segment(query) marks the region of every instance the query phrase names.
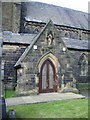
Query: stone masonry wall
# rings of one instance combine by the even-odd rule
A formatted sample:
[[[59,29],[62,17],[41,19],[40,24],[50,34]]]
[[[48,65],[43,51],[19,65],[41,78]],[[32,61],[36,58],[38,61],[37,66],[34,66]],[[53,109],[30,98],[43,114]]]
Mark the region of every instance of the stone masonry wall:
[[[73,70],[74,75],[77,81],[77,83],[87,83],[88,81],[88,76],[80,76],[80,72],[79,61],[82,54],[85,53],[87,56],[87,58],[89,53],[86,51],[87,52],[83,51],[74,50],[76,51],[72,50],[70,50],[71,55],[74,59]],[[88,57],[87,60],[88,62]],[[89,65],[88,66],[89,68]]]
[[[19,32],[20,28],[20,21],[21,7],[20,3],[15,2],[17,3],[11,2],[2,2],[2,31],[11,31],[17,33]]]
[[[13,45],[8,44],[4,44],[3,47],[3,56],[2,60],[4,61],[4,81],[7,85],[7,88],[11,89],[13,85],[14,88],[14,85],[12,83],[16,82],[16,72],[14,68],[14,66],[17,61],[20,57],[24,51],[26,47],[26,45],[17,45],[11,44]],[[79,72],[79,68],[78,64],[80,56],[84,53],[87,54],[89,53],[84,51],[79,51],[69,50],[71,54],[71,56],[74,58],[75,62],[74,60],[73,72],[75,77],[78,83],[79,82],[86,82],[81,80],[80,81]],[[32,61],[36,61],[37,57],[39,56],[36,54],[35,53],[36,59],[34,57],[33,59],[34,55],[32,56]],[[29,68],[29,70],[31,74],[32,70],[30,70],[32,68]],[[33,75],[32,77],[29,79],[33,79]]]
[[[56,25],[56,27],[59,32],[61,36],[62,37],[66,37],[75,39],[84,40],[88,40],[88,36],[89,32],[88,31],[79,29],[67,27],[65,26]],[[23,20],[23,17],[22,20],[22,26],[20,32],[22,32],[34,34],[39,33],[41,30],[45,25],[45,23],[33,22],[28,22]]]
[[[38,68],[39,61],[42,59],[42,57],[46,56],[46,55],[48,55],[50,52],[55,58],[52,59],[55,61],[55,58],[58,60],[56,63],[57,64],[56,70],[57,69],[57,76],[58,76],[58,85],[60,90],[61,88],[62,77],[64,75],[64,84],[66,85],[69,82],[73,81],[73,74],[72,74],[72,64],[73,64],[73,58],[71,57],[68,51],[68,49],[66,48],[67,49],[66,52],[63,52],[63,47],[65,47],[65,45],[64,44],[63,41],[61,40],[60,35],[58,34],[57,30],[54,28],[54,26],[50,25],[47,26],[47,28],[42,33],[34,44],[34,45],[37,45],[37,49],[35,51],[32,45],[32,48],[29,50],[29,52],[26,54],[25,58],[22,60],[22,62],[21,62],[21,68],[22,70],[18,70],[18,73],[20,73],[17,75],[18,76],[17,82],[19,83],[17,84],[17,91],[24,91],[25,90],[27,91],[27,90],[30,90],[30,88],[29,87],[31,86],[29,84],[26,84],[26,83],[31,83],[32,86],[31,88],[32,88],[32,91],[31,91],[32,92],[33,90],[35,90],[36,87],[38,88],[39,87],[37,83],[39,83],[39,81],[37,82],[37,80],[35,76],[38,76],[38,74],[40,74],[40,72]],[[49,31],[52,31],[52,34],[53,34],[53,40],[52,40],[52,44],[49,43],[49,41],[47,40],[47,35],[48,35]],[[24,84],[25,86],[22,87],[22,84]],[[26,85],[29,86],[29,87],[26,87]],[[20,71],[23,71],[23,72],[20,72]],[[28,88],[28,89],[25,89]],[[48,57],[47,58],[48,59]],[[24,53],[25,54],[25,53]],[[38,77],[37,77],[38,78]]]
[[[6,32],[4,32],[3,35],[3,43],[4,41],[3,50],[3,59],[5,62],[5,74],[4,79],[5,77],[5,82],[11,84],[12,87],[12,81],[15,82],[16,78],[15,79],[16,74],[14,68],[14,66],[17,61],[22,54],[26,47],[27,46],[28,46],[31,41],[36,34],[35,35],[33,34],[18,34],[12,33],[8,31]],[[73,71],[74,69],[74,74],[76,78],[77,81],[79,82],[83,81],[79,79],[79,72],[76,71],[79,71],[78,66],[78,61],[82,53],[88,53],[86,52],[82,50],[83,51],[79,50],[81,51],[77,50],[70,50],[72,57],[73,58],[75,59],[74,67]],[[32,57],[32,60],[36,61],[35,60],[33,57],[34,57],[34,54]],[[40,47],[41,47],[39,43],[38,45]],[[32,72],[32,70],[31,70],[28,72]],[[33,75],[31,79],[34,78]],[[42,52],[46,52],[44,51],[42,50]],[[39,56],[35,55],[37,57]],[[58,42],[60,42],[59,40]],[[85,82],[84,80],[83,82]]]
[[[26,47],[27,46],[21,45],[16,45],[4,44],[3,47],[3,55],[2,59],[4,62],[4,83],[8,84],[7,85],[6,87],[10,89],[13,89],[11,88],[15,86],[11,83],[15,83],[16,81],[16,73],[14,67],[15,64],[24,51]]]
[[[13,14],[12,15],[13,7],[13,3],[7,2],[2,2],[2,30],[6,31],[9,30],[7,31],[12,31],[12,20],[13,16],[12,18]]]

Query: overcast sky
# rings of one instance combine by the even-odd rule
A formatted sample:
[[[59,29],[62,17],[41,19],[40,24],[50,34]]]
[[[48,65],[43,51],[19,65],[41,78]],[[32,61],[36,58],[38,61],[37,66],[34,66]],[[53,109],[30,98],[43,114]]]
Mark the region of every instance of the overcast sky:
[[[30,0],[33,1],[39,1],[40,2],[52,4],[60,6],[69,8],[81,11],[86,12],[88,12],[88,3],[90,0]]]

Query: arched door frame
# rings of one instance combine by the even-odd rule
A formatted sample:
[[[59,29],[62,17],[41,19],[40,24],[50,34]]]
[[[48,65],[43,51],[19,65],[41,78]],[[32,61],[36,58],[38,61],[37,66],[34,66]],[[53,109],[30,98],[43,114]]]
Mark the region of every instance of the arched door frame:
[[[50,52],[51,53],[47,53],[42,56],[38,62],[38,67],[39,73],[40,75],[42,65],[43,65],[46,60],[50,60],[53,65],[55,68],[55,73],[56,75],[54,76],[57,77],[57,82],[58,84],[58,77],[57,72],[58,74],[58,69],[60,69],[60,65],[57,58]],[[38,84],[40,79],[41,78],[38,78]],[[57,85],[57,90],[59,87],[59,85]],[[40,76],[39,75],[39,77],[40,77]],[[56,79],[56,78],[55,78],[55,79]]]
[[[48,60],[49,58],[54,65],[56,70],[56,73],[58,73],[58,68],[60,68],[60,65],[57,58],[56,59],[56,55],[55,57],[50,51],[49,53],[47,53],[42,56],[38,62],[38,66],[39,72],[40,74],[40,71],[41,67],[45,60],[46,62],[47,58]]]
[[[45,61],[44,62],[41,67],[39,79],[39,92],[42,93],[55,92],[57,92],[57,85],[58,85],[57,81],[57,77],[55,67],[51,60],[49,59],[48,59]],[[43,75],[44,73],[44,77],[43,79]],[[45,68],[47,69],[44,69]],[[53,75],[50,75],[51,74]]]

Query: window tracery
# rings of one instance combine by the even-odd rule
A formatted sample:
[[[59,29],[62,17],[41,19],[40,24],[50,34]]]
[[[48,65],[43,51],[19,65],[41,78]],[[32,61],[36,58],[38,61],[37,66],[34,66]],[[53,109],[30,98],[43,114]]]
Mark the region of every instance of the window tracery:
[[[83,76],[87,76],[88,72],[88,59],[86,54],[84,52],[80,57],[79,61],[78,65],[79,63],[80,75]]]

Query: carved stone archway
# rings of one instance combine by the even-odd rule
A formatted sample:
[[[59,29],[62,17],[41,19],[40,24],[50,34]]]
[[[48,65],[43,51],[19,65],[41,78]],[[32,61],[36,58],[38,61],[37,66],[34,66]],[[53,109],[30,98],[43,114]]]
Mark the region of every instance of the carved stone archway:
[[[57,92],[58,90],[59,85],[58,84],[58,77],[57,72],[58,74],[58,70],[60,67],[60,65],[57,58],[51,53],[47,53],[43,55],[38,62],[39,75],[38,78],[39,88],[39,92],[44,92],[42,91],[47,92]],[[49,73],[50,72],[48,68],[50,65],[51,63],[51,65],[54,70],[54,76],[55,74],[54,79],[54,84],[55,84],[57,85],[53,85],[53,89],[48,88],[46,89],[45,87],[45,90],[41,90],[41,86],[42,86],[40,82],[43,81],[41,79],[42,69],[44,65],[45,63],[47,65],[47,69]],[[49,77],[49,76],[50,75],[46,76]],[[48,79],[47,81],[49,81]],[[49,65],[48,66],[48,64],[49,64]],[[47,73],[47,72],[46,71],[46,73]],[[57,86],[57,87],[56,88],[56,86]]]
[[[56,73],[58,73],[58,69],[60,66],[60,65],[57,58],[56,59],[56,55],[55,57],[51,52],[44,54],[40,59],[38,62],[38,68],[40,73],[40,71],[41,67],[44,62],[48,59],[50,59],[54,65],[56,70]]]

